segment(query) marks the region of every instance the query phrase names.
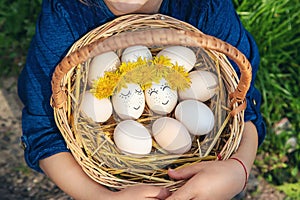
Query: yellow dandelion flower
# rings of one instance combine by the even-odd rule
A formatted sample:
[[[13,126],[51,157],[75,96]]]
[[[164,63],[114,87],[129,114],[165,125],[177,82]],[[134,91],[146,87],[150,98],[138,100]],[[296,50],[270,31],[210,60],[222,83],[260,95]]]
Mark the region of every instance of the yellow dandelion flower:
[[[182,90],[190,86],[190,79],[188,75],[183,66],[178,66],[176,63],[175,65],[171,63],[170,59],[164,56],[160,56],[158,57],[154,57],[151,61],[144,59],[138,58],[138,60],[134,62],[121,63],[118,69],[114,71],[106,72],[104,76],[95,81],[93,87],[91,91],[97,99],[106,98],[121,90],[123,88],[127,88],[127,83],[134,83],[140,85],[143,90],[147,89],[151,86],[153,82],[159,83],[162,78],[165,78],[168,82],[170,87],[175,90]]]
[[[112,95],[115,88],[115,85],[111,83],[119,82],[120,76],[118,73],[110,72],[106,72],[104,76],[99,78],[98,80],[94,81],[91,91],[95,96],[95,97],[99,99],[106,98],[110,97]]]
[[[152,61],[154,65],[159,65],[171,67],[172,65],[170,58],[167,57],[162,55],[163,56],[154,57],[153,61]]]

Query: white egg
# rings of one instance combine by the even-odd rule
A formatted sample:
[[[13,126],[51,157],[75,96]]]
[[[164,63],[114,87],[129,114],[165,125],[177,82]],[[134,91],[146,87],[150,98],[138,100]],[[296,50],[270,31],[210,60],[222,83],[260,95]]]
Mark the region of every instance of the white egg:
[[[167,114],[171,112],[175,107],[177,103],[178,97],[177,91],[171,89],[165,79],[161,79],[159,83],[152,83],[151,87],[145,90],[145,96],[146,102],[150,109],[154,112],[158,114]]]
[[[132,46],[125,49],[122,54],[121,59],[122,62],[135,62],[140,56],[143,59],[151,60],[152,58],[152,54],[150,50],[145,46],[138,45],[136,46]]]
[[[141,124],[133,120],[126,120],[121,122],[116,126],[116,127],[113,135],[115,144],[123,153],[130,154],[135,154],[139,155],[148,154],[151,152],[152,146],[152,139],[151,135],[145,127]]]
[[[116,113],[120,118],[124,120],[127,119],[138,119],[142,114],[144,110],[145,106],[145,97],[143,92],[141,88],[138,84],[127,84],[127,88],[123,88],[112,96],[112,101],[113,107]]]
[[[83,94],[82,101],[80,107],[80,108],[87,116],[91,118],[96,122],[104,122],[108,120],[112,114],[112,105],[110,100],[106,98],[102,99],[97,99],[91,92],[87,91]]]
[[[209,133],[214,127],[214,115],[210,108],[205,104],[199,101],[195,100],[186,100],[181,102],[177,105],[177,106],[175,110],[175,118],[185,125],[185,126],[191,134],[196,135],[204,135]]]
[[[190,71],[194,66],[196,62],[196,56],[194,52],[189,48],[182,46],[171,46],[164,49],[157,54],[157,56],[161,56],[162,55],[169,58],[173,64],[177,64],[184,67],[186,71]]]
[[[191,83],[190,88],[188,88],[184,90],[179,91],[179,96],[181,100],[192,99],[198,100],[204,102],[210,99],[217,93],[218,89],[218,80],[217,76],[213,73],[208,71],[204,71],[198,70],[197,71],[193,71],[189,73],[189,76],[191,80]]]
[[[192,142],[191,136],[190,135],[188,131],[183,124],[175,119],[168,117],[163,117],[158,119],[153,123],[152,128],[152,134],[157,143],[164,149],[169,152],[171,153],[178,154],[182,154],[190,150]]]
[[[120,64],[120,60],[116,53],[112,51],[105,53],[95,56],[92,60],[89,67],[88,80],[88,85],[91,87],[93,83],[93,81],[98,79],[101,77],[103,77],[105,72],[115,70]]]

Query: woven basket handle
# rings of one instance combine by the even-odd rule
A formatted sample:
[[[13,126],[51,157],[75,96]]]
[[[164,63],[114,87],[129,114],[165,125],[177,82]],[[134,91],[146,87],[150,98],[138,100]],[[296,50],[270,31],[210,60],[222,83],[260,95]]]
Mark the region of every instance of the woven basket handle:
[[[119,49],[123,49],[135,45],[143,45],[147,46],[160,45],[176,45],[201,47],[205,49],[214,50],[224,54],[234,61],[238,66],[241,73],[240,80],[236,89],[230,96],[232,102],[240,102],[244,101],[247,92],[250,86],[252,75],[252,69],[250,64],[246,57],[237,49],[229,44],[223,41],[211,36],[196,32],[171,29],[148,29],[146,30],[131,32],[125,32],[109,37],[104,40],[98,40],[83,47],[71,53],[65,57],[63,59],[56,67],[52,78],[52,106],[59,108],[63,107],[66,102],[67,98],[65,91],[65,87],[62,83],[63,78],[72,68],[85,61],[96,56],[96,55],[110,51],[114,51]]]

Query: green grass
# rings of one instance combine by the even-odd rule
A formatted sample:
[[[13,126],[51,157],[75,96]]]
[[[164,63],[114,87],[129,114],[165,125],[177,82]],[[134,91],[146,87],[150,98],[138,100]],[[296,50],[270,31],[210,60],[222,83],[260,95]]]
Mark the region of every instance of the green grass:
[[[29,1],[19,0],[12,1],[6,0],[0,0],[0,65],[1,69],[0,72],[0,76],[8,76],[17,75],[24,64],[27,51],[29,44],[31,38],[34,33],[35,27],[35,21],[39,11],[40,11],[41,0],[27,0]]]
[[[299,200],[300,198],[300,182],[298,182],[296,183],[285,184],[275,187],[279,190],[283,192],[287,195],[287,198],[284,200]]]
[[[256,86],[262,91],[263,98],[262,113],[267,124],[268,133],[265,141],[260,148],[258,157],[256,164],[260,170],[263,177],[273,184],[280,185],[299,181],[300,151],[300,88],[300,57],[299,53],[300,49],[300,0],[259,0],[255,1],[239,0],[233,0],[239,15],[244,25],[253,35],[259,46],[261,61],[260,69],[258,73]],[[5,76],[13,76],[17,75],[24,64],[27,50],[35,28],[35,21],[40,9],[41,0],[31,0],[27,1],[21,0],[10,1],[6,0],[0,0],[0,77]],[[284,118],[288,118],[292,125],[286,129],[279,135],[275,135],[274,124]],[[289,149],[285,142],[292,137],[297,138],[298,142],[295,150],[291,153]]]

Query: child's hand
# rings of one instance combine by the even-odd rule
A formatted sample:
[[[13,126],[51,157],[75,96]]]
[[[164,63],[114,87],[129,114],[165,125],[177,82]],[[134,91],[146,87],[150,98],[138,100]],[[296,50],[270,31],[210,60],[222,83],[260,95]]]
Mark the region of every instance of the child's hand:
[[[231,159],[224,161],[209,161],[203,162],[189,166],[176,170],[169,170],[168,174],[172,178],[180,180],[181,179],[189,179],[186,183],[169,197],[168,196],[167,200],[179,200],[202,199],[208,199],[219,200],[230,199],[240,192],[243,187],[245,179],[245,174],[239,163],[238,163]]]
[[[146,185],[136,185],[138,186],[134,186],[126,188],[118,192],[115,192],[114,197],[110,199],[116,200],[120,199],[121,200],[127,200],[125,199],[132,200],[141,200],[145,199],[150,200],[163,200],[167,198],[170,194],[169,190],[165,188],[161,187],[152,186]]]

